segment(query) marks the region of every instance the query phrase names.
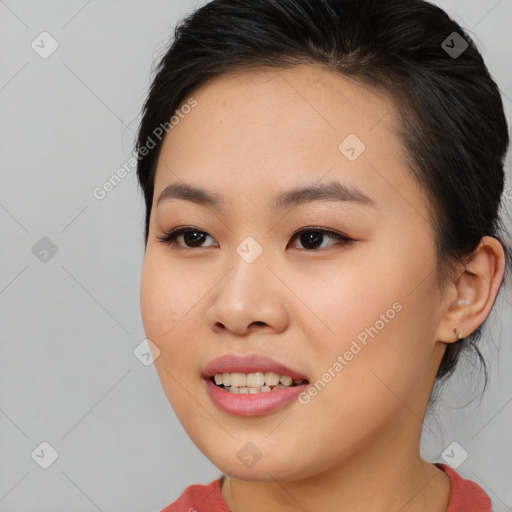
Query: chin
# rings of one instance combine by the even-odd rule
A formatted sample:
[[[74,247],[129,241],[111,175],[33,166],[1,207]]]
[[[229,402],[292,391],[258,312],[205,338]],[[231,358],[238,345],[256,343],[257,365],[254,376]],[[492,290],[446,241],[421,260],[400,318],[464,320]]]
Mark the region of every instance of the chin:
[[[265,453],[261,453],[261,458],[251,460],[245,453],[249,453],[251,449],[249,443],[240,450],[233,450],[232,456],[229,456],[225,446],[220,452],[208,450],[203,452],[206,457],[221,471],[230,477],[238,480],[264,482],[285,481],[293,481],[302,479],[311,476],[311,467],[307,468],[307,463],[302,464],[298,464],[293,453],[287,453],[275,454],[271,457],[266,456]],[[253,448],[255,456],[256,451]]]

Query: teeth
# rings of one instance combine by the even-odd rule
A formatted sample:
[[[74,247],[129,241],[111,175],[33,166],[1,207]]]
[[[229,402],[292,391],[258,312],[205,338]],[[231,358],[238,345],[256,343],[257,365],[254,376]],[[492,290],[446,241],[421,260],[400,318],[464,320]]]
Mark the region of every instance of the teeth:
[[[290,386],[286,386],[280,383],[276,386],[269,387],[267,386],[256,387],[252,388],[248,387],[238,387],[232,386],[224,387],[223,389],[228,392],[236,394],[251,394],[266,393],[271,391],[274,389],[288,388]]]
[[[279,382],[279,375],[273,372],[268,372],[266,373],[265,374],[265,385],[268,386],[274,386],[278,384]]]
[[[290,386],[292,383],[292,378],[284,375],[280,377],[280,381],[283,385],[288,386]]]
[[[247,387],[251,388],[255,388],[263,386],[265,383],[265,374],[261,372],[256,372],[258,373],[253,373],[247,374],[246,383]]]
[[[305,381],[302,379],[293,379],[289,376],[285,375],[280,375],[273,372],[255,372],[250,374],[238,373],[217,373],[214,377],[215,384],[222,385],[226,388],[231,387],[230,392],[252,393],[263,392],[268,392],[274,387],[280,388],[295,385],[301,384]],[[238,387],[239,391],[235,391]]]
[[[232,373],[230,374],[231,380],[231,386],[242,387],[248,386],[247,385],[247,375],[243,373]],[[227,374],[222,374],[225,375]]]

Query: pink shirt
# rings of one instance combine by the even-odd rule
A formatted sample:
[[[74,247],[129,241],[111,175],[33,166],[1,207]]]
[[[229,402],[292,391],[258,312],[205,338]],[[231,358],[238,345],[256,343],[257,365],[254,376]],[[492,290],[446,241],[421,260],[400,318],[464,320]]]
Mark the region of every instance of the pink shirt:
[[[478,484],[470,480],[463,478],[449,466],[441,463],[433,464],[444,471],[450,479],[451,487],[449,503],[446,512],[492,512],[492,505],[489,497]],[[206,485],[192,485],[187,487],[176,501],[159,512],[230,512],[221,494],[221,477]]]

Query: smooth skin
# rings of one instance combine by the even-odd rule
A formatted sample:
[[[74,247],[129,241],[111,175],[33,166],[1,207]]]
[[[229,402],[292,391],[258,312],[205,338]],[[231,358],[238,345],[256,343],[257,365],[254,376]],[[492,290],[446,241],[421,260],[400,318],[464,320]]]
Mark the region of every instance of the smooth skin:
[[[166,396],[191,440],[227,476],[221,492],[231,512],[300,511],[331,512],[335,510],[445,512],[449,501],[450,481],[442,471],[420,458],[419,447],[423,420],[436,373],[447,344],[457,340],[454,328],[467,337],[487,318],[503,277],[505,261],[501,243],[485,236],[471,263],[456,270],[456,277],[440,289],[437,282],[434,238],[424,192],[412,179],[397,132],[398,114],[390,99],[352,80],[313,64],[286,69],[264,69],[218,77],[193,92],[198,105],[166,136],[158,162],[153,206],[141,283],[141,310],[146,335],[161,352],[154,362]],[[296,401],[273,413],[255,417],[239,417],[220,411],[210,399],[200,372],[210,360],[225,353],[264,354],[303,372],[311,383],[317,381],[362,331],[371,326],[397,301],[403,307],[306,406]],[[373,205],[344,201],[314,201],[281,210],[271,209],[275,196],[295,188],[335,181],[358,189],[371,198]],[[179,198],[156,204],[162,191],[174,182],[208,189],[224,200],[223,210]],[[355,134],[367,147],[355,161],[349,161],[337,146],[350,134]],[[313,245],[310,237],[293,236],[304,227],[325,229],[355,240],[345,245],[325,234]],[[157,239],[176,226],[189,226],[204,233],[204,238],[178,236],[175,247]],[[249,264],[235,250],[246,237],[253,237],[264,251]],[[263,455],[250,469],[236,454],[250,441]]]

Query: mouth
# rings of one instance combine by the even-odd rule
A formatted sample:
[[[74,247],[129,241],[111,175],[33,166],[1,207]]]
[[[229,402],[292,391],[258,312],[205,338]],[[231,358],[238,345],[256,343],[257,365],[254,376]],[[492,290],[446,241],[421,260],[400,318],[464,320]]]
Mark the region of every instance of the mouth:
[[[301,393],[303,393],[309,384],[308,379],[298,378],[294,379],[289,375],[272,372],[262,372],[254,371],[249,373],[233,372],[216,372],[214,375],[203,377],[209,397],[219,409],[231,415],[241,417],[252,417],[263,416],[274,413],[297,400]]]
[[[309,384],[308,380],[303,378],[295,379],[288,375],[280,375],[274,372],[268,372],[240,373],[236,372],[230,373],[220,372],[208,378],[213,384],[227,392],[235,394],[251,394],[268,393],[278,389],[285,389],[300,386],[304,384]]]
[[[309,381],[304,374],[280,361],[258,353],[246,354],[228,353],[211,360],[202,370],[201,375],[206,385],[206,390],[213,403],[220,409],[229,414],[241,417],[260,416],[274,413],[297,400],[298,396],[308,387]]]
[[[272,392],[279,389],[295,387],[309,383],[305,375],[281,362],[258,353],[244,354],[229,353],[219,356],[208,363],[202,372],[202,376],[205,380],[210,381],[217,387],[234,394],[256,394]]]

